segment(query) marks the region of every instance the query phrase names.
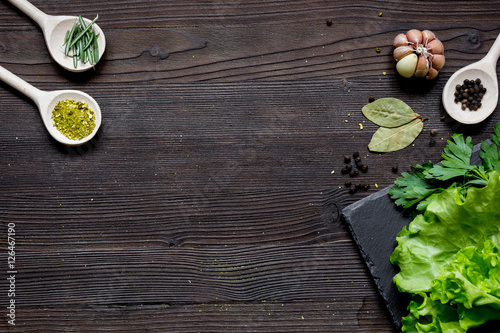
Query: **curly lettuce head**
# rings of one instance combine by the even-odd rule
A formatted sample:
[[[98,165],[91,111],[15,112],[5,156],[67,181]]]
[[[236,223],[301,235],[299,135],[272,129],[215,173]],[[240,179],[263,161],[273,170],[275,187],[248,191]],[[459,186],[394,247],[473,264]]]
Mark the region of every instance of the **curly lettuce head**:
[[[399,233],[397,238],[398,244],[390,259],[393,264],[399,265],[401,271],[393,278],[400,291],[414,294],[413,300],[409,306],[410,314],[402,320],[403,332],[465,332],[470,328],[478,327],[491,320],[500,320],[500,172],[494,171],[489,174],[488,185],[483,188],[469,188],[465,202],[460,196],[460,188],[447,189],[430,204],[424,214],[419,215]]]

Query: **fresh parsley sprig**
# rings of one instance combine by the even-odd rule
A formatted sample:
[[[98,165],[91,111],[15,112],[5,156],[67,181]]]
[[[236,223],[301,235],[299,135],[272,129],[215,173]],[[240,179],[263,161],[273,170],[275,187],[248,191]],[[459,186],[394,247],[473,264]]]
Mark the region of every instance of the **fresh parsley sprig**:
[[[464,202],[470,187],[484,187],[488,182],[488,174],[494,170],[500,170],[500,122],[494,128],[494,133],[491,137],[492,143],[485,141],[481,142],[481,150],[479,154],[483,163],[478,165],[471,164],[471,158],[473,145],[471,136],[464,139],[463,134],[454,134],[445,147],[442,154],[443,160],[441,164],[425,163],[421,165],[412,166],[410,173],[402,173],[401,177],[397,178],[389,193],[396,205],[400,206],[406,211],[412,211],[423,212],[432,201],[444,190],[451,187],[460,187],[460,196]]]

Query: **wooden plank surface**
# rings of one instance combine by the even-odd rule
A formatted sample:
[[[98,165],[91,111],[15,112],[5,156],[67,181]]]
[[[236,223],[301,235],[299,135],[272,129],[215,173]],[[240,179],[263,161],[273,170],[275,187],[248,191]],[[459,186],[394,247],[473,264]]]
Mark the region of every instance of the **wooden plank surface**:
[[[489,137],[492,128],[500,119],[498,112],[479,126],[460,126],[445,115],[440,99],[445,82],[456,69],[482,58],[500,32],[500,1],[182,1],[76,1],[67,2],[32,0],[33,4],[49,14],[98,15],[108,43],[104,58],[92,73],[78,74],[67,73],[52,62],[38,26],[8,2],[0,2],[0,64],[42,90],[81,89],[96,98],[105,117],[100,132],[88,145],[72,148],[59,145],[48,136],[32,101],[0,82],[0,242],[5,263],[0,263],[0,307],[8,306],[7,225],[16,224],[16,326],[9,325],[5,309],[0,322],[1,332],[396,332],[354,242],[339,215],[343,207],[388,185],[398,176],[390,171],[397,164],[401,173],[416,163],[439,160],[447,139],[456,131],[471,135],[476,143]],[[420,114],[427,117],[423,132],[410,148],[387,154],[370,153],[366,147],[376,127],[360,113],[370,96],[401,98]],[[446,65],[436,82],[406,81],[396,75],[392,58],[392,38],[410,28],[433,29],[445,45]],[[370,170],[353,181],[370,184],[370,190],[351,195],[345,190],[342,157],[358,150]],[[436,146],[430,147],[430,129],[437,129]]]

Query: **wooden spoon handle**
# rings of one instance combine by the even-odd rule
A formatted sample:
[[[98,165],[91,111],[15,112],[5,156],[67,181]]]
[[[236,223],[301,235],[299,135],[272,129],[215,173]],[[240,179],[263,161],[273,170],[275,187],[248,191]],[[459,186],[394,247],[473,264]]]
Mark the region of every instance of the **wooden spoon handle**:
[[[0,80],[1,80],[17,90],[33,100],[40,107],[40,100],[44,93],[44,92],[33,86],[6,69],[0,65]]]
[[[44,23],[47,19],[50,16],[43,12],[26,0],[7,0],[23,12],[33,20],[41,27],[43,28],[44,27]]]
[[[487,54],[484,59],[485,60],[489,62],[493,65],[494,70],[496,70],[496,64],[500,56],[500,34],[499,34],[495,41],[490,50]]]

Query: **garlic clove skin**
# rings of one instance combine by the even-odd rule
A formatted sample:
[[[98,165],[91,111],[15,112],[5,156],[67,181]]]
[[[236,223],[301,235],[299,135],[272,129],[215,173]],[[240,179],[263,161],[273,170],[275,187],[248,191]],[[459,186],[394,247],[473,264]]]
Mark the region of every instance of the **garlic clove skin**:
[[[427,48],[429,49],[429,52],[435,55],[436,54],[443,54],[444,50],[444,47],[441,41],[437,39],[434,39],[427,44]]]
[[[406,34],[406,36],[409,42],[415,46],[422,44],[422,33],[421,31],[416,29],[411,29],[413,30],[409,30]]]
[[[397,70],[400,75],[406,78],[410,78],[414,75],[418,60],[417,54],[413,53],[412,53],[403,58],[397,62],[396,67]]]
[[[428,72],[429,68],[429,62],[426,56],[422,54],[421,53],[418,57],[418,59],[414,74],[415,77],[422,78],[426,76]]]
[[[428,80],[432,80],[436,78],[439,72],[439,71],[432,67],[430,67],[428,72],[425,78]]]
[[[402,34],[397,35],[394,40],[393,42],[393,46],[395,49],[401,46],[406,46],[409,44],[407,39],[406,34],[400,33]]]
[[[436,39],[435,35],[432,31],[428,30],[423,30],[422,33],[422,42],[426,47],[428,44],[428,43]]]
[[[412,53],[414,53],[414,48],[410,46],[406,45],[407,46],[399,46],[398,48],[394,49],[393,54],[394,59],[398,62],[399,61],[403,58]]]
[[[439,71],[440,70],[442,69],[445,63],[445,59],[444,55],[439,54],[435,54],[432,58],[432,67]]]
[[[433,79],[437,76],[439,71],[443,68],[445,62],[444,53],[444,48],[443,44],[432,31],[428,30],[421,31],[417,29],[412,29],[403,34],[399,34],[394,38],[393,43],[394,48],[393,53],[393,57],[396,62],[396,68],[399,74],[406,78],[410,78],[414,76],[418,78],[425,78],[429,80]]]

